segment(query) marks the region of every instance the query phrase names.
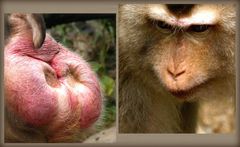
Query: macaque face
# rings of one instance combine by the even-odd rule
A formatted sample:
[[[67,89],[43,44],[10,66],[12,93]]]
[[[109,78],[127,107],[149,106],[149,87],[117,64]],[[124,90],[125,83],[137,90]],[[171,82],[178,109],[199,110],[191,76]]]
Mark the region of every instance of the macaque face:
[[[47,34],[41,47],[35,49],[31,33],[31,28],[20,26],[21,30],[16,34],[12,34],[7,43],[4,50],[4,69],[5,103],[5,108],[7,108],[8,115],[12,115],[28,126],[43,129],[47,135],[48,139],[54,141],[80,130],[80,131],[91,126],[98,118],[100,114],[102,105],[100,88],[98,80],[95,74],[87,63],[82,58],[71,52],[66,48],[54,40],[51,36]],[[20,19],[17,21],[25,21]]]
[[[141,69],[142,72],[152,74],[153,85],[163,85],[165,89],[175,96],[182,99],[193,98],[200,93],[201,90],[211,87],[212,82],[223,81],[234,76],[234,58],[235,22],[234,7],[227,5],[187,5],[183,7],[173,7],[176,5],[166,5],[150,4],[148,5],[124,5],[120,7],[121,13],[120,12],[121,21],[126,23],[120,23],[120,40],[120,45],[121,53],[130,55],[131,59],[127,59],[130,64],[130,68],[134,68]],[[128,32],[121,31],[124,28],[128,28]],[[131,39],[121,39],[125,37],[130,38]],[[130,51],[124,50],[128,48],[132,50]],[[130,63],[140,63],[136,65]],[[175,11],[179,9],[182,11]]]

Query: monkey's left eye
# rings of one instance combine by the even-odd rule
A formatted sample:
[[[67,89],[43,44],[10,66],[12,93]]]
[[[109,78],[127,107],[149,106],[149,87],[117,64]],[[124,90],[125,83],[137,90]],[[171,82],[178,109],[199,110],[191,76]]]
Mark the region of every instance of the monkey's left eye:
[[[155,24],[157,27],[158,28],[166,30],[171,30],[172,28],[172,26],[162,21],[159,21],[155,22]]]
[[[190,31],[197,32],[203,32],[209,29],[211,27],[208,25],[192,25],[191,27],[190,25],[190,29],[189,27]]]

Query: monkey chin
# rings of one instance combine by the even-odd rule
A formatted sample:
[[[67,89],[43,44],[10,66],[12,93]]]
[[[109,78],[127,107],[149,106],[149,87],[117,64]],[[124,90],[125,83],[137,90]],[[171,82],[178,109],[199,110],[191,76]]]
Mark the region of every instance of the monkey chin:
[[[195,83],[195,85],[192,85],[192,87],[186,90],[182,90],[174,91],[166,87],[166,88],[169,92],[171,94],[175,97],[180,101],[185,101],[189,102],[201,100],[199,101],[207,101],[215,99],[215,100],[219,100],[227,98],[233,98],[235,94],[234,82],[235,80],[234,76],[229,75],[225,77],[210,78],[212,77],[207,78],[203,81],[200,83]]]

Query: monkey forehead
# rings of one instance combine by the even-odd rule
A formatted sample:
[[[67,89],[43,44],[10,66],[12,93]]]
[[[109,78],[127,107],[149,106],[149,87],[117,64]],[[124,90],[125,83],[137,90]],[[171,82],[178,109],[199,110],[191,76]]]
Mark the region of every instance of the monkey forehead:
[[[196,24],[206,24],[208,25],[215,24],[218,22],[220,6],[212,4],[213,5],[196,5],[193,9],[190,14],[187,15],[177,16],[171,13],[169,13],[169,11],[165,5],[161,5],[153,4],[148,6],[149,11],[148,16],[149,17],[152,19],[163,21],[174,26],[185,27]]]

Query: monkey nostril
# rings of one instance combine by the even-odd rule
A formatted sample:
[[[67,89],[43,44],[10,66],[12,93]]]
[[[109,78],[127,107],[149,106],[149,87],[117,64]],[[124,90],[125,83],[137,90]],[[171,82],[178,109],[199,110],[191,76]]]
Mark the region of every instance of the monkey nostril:
[[[175,78],[177,78],[185,73],[185,70],[176,70],[172,69],[172,70],[168,68],[167,71],[170,76],[175,80],[177,79]]]
[[[185,70],[183,70],[181,71],[176,73],[176,77],[177,77],[185,73]]]
[[[168,74],[171,74],[169,75],[174,76],[174,72],[168,68],[167,69]]]

